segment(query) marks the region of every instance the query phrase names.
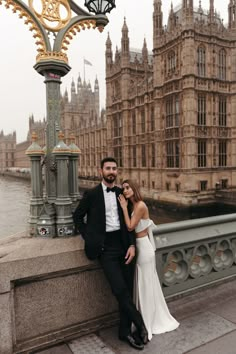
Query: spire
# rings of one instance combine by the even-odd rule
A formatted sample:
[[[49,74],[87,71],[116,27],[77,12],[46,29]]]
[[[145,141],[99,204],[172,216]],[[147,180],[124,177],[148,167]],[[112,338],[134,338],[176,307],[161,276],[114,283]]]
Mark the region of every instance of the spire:
[[[99,85],[97,77],[96,78],[95,80],[94,91],[98,91],[99,89]]]
[[[128,28],[126,22],[126,18],[124,18],[124,23],[122,29],[122,33],[121,46],[121,50],[122,54],[128,54],[129,52],[129,43]]]
[[[229,4],[228,5],[228,19],[229,29],[235,29],[236,27],[236,5],[235,0],[230,0]]]
[[[210,0],[209,15],[209,22],[212,23],[214,22],[214,0]]]
[[[71,101],[74,102],[76,94],[75,85],[74,79],[72,77],[71,90]]]
[[[116,62],[120,61],[119,60],[119,55],[118,48],[116,45],[115,59]]]
[[[109,32],[108,35],[106,42],[106,50],[105,54],[106,58],[106,64],[112,64],[112,55],[113,57],[112,48],[112,43],[110,39]]]
[[[182,7],[183,19],[187,21],[188,23],[192,23],[193,21],[193,10],[194,12],[193,5],[193,0],[182,0]]]
[[[168,23],[168,27],[169,31],[172,31],[174,28],[175,21],[174,14],[173,6],[173,2],[171,0],[171,9],[169,14]]]
[[[148,64],[148,52],[147,48],[146,39],[144,38],[143,46],[142,51],[142,56],[143,62],[144,64]]]
[[[154,0],[153,6],[154,4],[153,19],[153,48],[154,46],[155,48],[159,41],[159,37],[162,35],[163,31],[163,18],[162,5],[162,1],[160,0]]]
[[[199,5],[198,12],[201,13],[202,11],[201,0],[199,0]]]
[[[107,48],[111,48],[112,44],[109,33],[108,31],[108,34],[106,42],[106,46]]]
[[[77,92],[79,92],[79,91],[82,87],[82,81],[80,75],[80,73],[77,80]]]

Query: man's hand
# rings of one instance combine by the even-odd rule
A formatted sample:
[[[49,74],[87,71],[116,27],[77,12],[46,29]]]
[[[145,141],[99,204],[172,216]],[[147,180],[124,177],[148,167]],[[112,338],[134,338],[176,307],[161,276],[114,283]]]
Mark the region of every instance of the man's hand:
[[[136,246],[132,245],[128,248],[125,258],[126,260],[125,264],[129,264],[133,259],[135,256],[135,247]]]

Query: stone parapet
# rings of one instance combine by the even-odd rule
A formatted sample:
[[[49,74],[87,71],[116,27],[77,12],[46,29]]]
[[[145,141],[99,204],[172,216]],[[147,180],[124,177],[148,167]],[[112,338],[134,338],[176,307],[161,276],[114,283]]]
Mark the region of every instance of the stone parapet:
[[[84,245],[80,236],[65,238],[34,238],[26,237],[23,233],[13,236],[0,239],[0,306],[1,316],[0,337],[0,353],[9,354],[18,354],[40,349],[96,331],[104,327],[108,327],[117,322],[117,305],[103,274],[98,262],[89,261],[85,256],[83,249]],[[166,299],[172,299],[224,281],[236,275],[236,214],[226,215],[178,222],[156,226],[153,231],[157,248],[156,253],[157,269]]]
[[[59,342],[71,337],[88,333],[115,323],[117,318],[117,306],[98,263],[88,261],[84,254],[83,247],[83,242],[80,237],[74,237],[67,239],[29,238],[21,234],[16,236],[2,239],[0,243],[0,299],[1,321],[3,325],[0,329],[0,352],[5,354],[20,353],[25,353],[30,350]]]

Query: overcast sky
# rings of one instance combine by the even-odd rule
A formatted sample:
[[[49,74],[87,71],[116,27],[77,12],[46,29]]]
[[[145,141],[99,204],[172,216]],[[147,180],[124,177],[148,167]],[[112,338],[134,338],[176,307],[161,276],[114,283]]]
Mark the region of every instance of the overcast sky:
[[[26,140],[28,129],[28,121],[29,115],[34,114],[35,120],[42,120],[46,114],[46,100],[44,79],[33,69],[37,52],[32,34],[22,20],[10,10],[6,10],[4,6],[0,4],[0,27],[1,45],[0,68],[1,79],[0,90],[0,128],[6,135],[16,130],[18,142]],[[71,70],[63,80],[61,87],[63,94],[67,86],[69,93],[72,79],[73,77],[76,82],[79,74],[84,79],[84,72],[83,57],[91,62],[92,66],[85,66],[85,77],[93,87],[96,75],[99,81],[101,107],[105,107],[105,43],[109,31],[112,44],[113,54],[117,45],[120,49],[121,31],[125,16],[129,31],[130,47],[142,49],[144,36],[147,42],[148,50],[152,51],[152,24],[153,0],[116,0],[116,7],[108,16],[110,21],[102,34],[93,29],[82,31],[76,35],[69,46],[68,54]],[[228,15],[227,11],[229,0],[214,0],[216,10],[221,12],[221,17],[227,22]],[[164,17],[164,24],[166,24],[170,8],[171,0],[162,0]],[[209,9],[209,0],[202,0],[202,8]],[[172,0],[174,7],[180,4],[183,0]],[[77,4],[83,8],[84,0],[76,0]],[[194,0],[194,5],[198,7],[199,1]]]

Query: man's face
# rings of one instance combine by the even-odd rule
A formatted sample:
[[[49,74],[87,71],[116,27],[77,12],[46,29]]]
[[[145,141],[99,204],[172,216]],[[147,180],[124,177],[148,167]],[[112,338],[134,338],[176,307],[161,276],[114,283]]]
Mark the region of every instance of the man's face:
[[[111,184],[116,180],[117,174],[118,173],[117,166],[115,162],[105,162],[102,169],[101,170],[101,174],[103,178],[103,180],[107,182],[109,184]]]

